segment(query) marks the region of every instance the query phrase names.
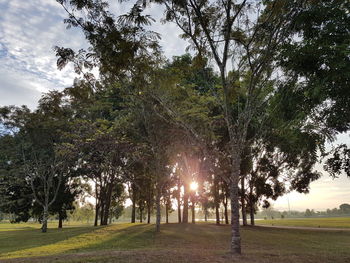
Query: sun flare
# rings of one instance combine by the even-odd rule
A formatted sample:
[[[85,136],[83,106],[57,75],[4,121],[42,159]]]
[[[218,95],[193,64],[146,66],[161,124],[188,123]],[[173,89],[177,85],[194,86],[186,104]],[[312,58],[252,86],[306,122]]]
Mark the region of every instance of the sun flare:
[[[197,182],[193,182],[190,184],[190,188],[192,191],[196,191],[198,187],[198,183]]]

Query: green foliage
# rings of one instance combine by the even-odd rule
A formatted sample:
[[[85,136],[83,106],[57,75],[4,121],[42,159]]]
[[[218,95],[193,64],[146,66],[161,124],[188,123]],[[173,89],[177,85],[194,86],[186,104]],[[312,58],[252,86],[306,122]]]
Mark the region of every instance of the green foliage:
[[[81,206],[76,202],[74,204],[74,210],[70,213],[67,214],[67,217],[69,221],[80,222],[86,222],[87,224],[92,223],[92,222],[94,218],[94,207],[92,204],[88,203],[85,204]]]
[[[328,155],[332,154],[332,156],[326,160],[324,167],[325,170],[330,173],[330,175],[334,178],[343,173],[345,173],[349,178],[350,176],[350,149],[345,144],[341,144],[331,151]]]
[[[350,18],[349,13],[350,5],[348,1],[334,0],[328,0],[326,1],[306,1],[303,5],[303,11],[295,18],[294,22],[293,33],[290,38],[282,48],[281,53],[281,64],[285,70],[286,75],[291,77],[291,81],[299,80],[298,89],[292,92],[292,96],[298,96],[300,100],[297,106],[298,110],[302,106],[304,114],[308,114],[312,110],[314,110],[313,117],[316,121],[324,124],[329,129],[342,132],[349,129],[349,105],[350,61],[349,57],[350,29]],[[293,113],[292,109],[289,113]]]

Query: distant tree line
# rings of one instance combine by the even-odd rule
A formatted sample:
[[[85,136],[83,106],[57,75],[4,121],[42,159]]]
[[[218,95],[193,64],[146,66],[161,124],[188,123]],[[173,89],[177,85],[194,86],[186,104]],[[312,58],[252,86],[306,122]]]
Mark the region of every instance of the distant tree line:
[[[276,219],[293,218],[314,217],[329,217],[346,216],[350,216],[350,205],[346,203],[339,205],[339,208],[327,209],[324,211],[317,211],[313,209],[307,209],[304,211],[305,212],[292,210],[293,211],[279,211],[272,208],[264,209],[260,210],[262,211],[257,212],[257,218],[262,219]]]

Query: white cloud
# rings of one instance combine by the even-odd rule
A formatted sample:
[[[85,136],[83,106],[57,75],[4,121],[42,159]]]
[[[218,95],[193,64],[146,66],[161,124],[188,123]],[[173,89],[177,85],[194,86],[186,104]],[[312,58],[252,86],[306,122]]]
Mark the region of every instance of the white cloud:
[[[30,85],[37,92],[46,91],[53,88],[59,89],[71,85],[75,75],[70,67],[60,71],[56,69],[56,60],[53,48],[54,45],[61,46],[70,47],[76,50],[87,47],[87,44],[83,34],[79,29],[74,29],[66,30],[63,20],[67,15],[59,4],[54,0],[33,0],[29,1],[17,0],[8,1],[0,0],[0,7],[2,14],[0,21],[0,66],[4,74],[5,70],[8,74],[2,76],[0,80],[0,105],[5,105],[11,103],[16,100],[26,102],[25,104],[35,105],[38,96],[25,96],[19,92],[14,92],[20,87],[17,85],[22,84],[25,90]],[[174,55],[179,55],[184,53],[186,43],[178,38],[180,31],[174,24],[162,24],[158,23],[151,29],[158,32],[162,35],[161,43],[166,56],[170,57]],[[117,15],[123,14],[129,10],[131,3],[127,6],[121,5],[115,1],[111,1],[111,11]],[[147,12],[159,21],[163,14],[162,8],[158,5],[153,4]],[[31,82],[27,83],[29,77]]]
[[[60,6],[53,0],[37,0],[29,1],[13,0],[11,1],[1,1],[0,6],[2,13],[0,20],[0,67],[2,75],[0,81],[0,105],[5,105],[10,104],[16,101],[21,101],[34,107],[39,96],[33,94],[47,91],[50,89],[62,89],[63,87],[71,85],[75,75],[69,67],[61,71],[57,70],[56,65],[56,60],[53,48],[54,45],[71,47],[76,49],[88,46],[82,33],[76,29],[70,30],[66,30],[63,19],[66,15]],[[19,85],[22,85],[23,90],[32,90],[32,93],[24,92],[18,92]]]

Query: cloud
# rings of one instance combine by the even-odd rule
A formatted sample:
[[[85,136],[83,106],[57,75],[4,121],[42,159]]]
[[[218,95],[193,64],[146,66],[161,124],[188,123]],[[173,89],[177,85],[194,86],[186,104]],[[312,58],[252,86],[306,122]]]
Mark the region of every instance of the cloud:
[[[0,8],[2,12],[0,19],[0,68],[1,72],[0,87],[0,105],[5,105],[13,103],[17,101],[35,107],[38,97],[38,93],[47,91],[50,89],[61,89],[72,84],[75,75],[70,67],[60,71],[56,69],[56,59],[53,50],[54,45],[68,47],[77,50],[88,46],[83,34],[79,29],[74,29],[66,30],[63,20],[67,15],[59,4],[53,0],[33,0],[29,1],[17,0],[5,1],[7,0],[0,0]],[[170,23],[164,24],[158,23],[163,15],[162,8],[158,5],[154,4],[146,11],[159,21],[151,28],[162,35],[161,44],[163,48],[165,55],[170,58],[174,55],[179,55],[185,52],[186,43],[178,38],[180,31],[175,25]],[[115,1],[111,1],[111,10],[116,16],[128,12],[132,3],[125,5],[121,5]],[[19,92],[21,85],[23,92]]]
[[[60,6],[54,1],[35,0],[29,1],[13,0],[11,1],[0,1],[0,7],[2,14],[0,21],[0,72],[1,76],[0,81],[0,105],[5,105],[19,102],[35,107],[37,101],[40,96],[40,92],[44,92],[52,89],[59,89],[71,85],[75,76],[71,68],[69,67],[62,71],[57,70],[56,65],[56,59],[53,49],[53,45],[66,46],[78,49],[87,46],[86,42],[82,33],[78,29],[67,30],[62,22],[65,14]]]

